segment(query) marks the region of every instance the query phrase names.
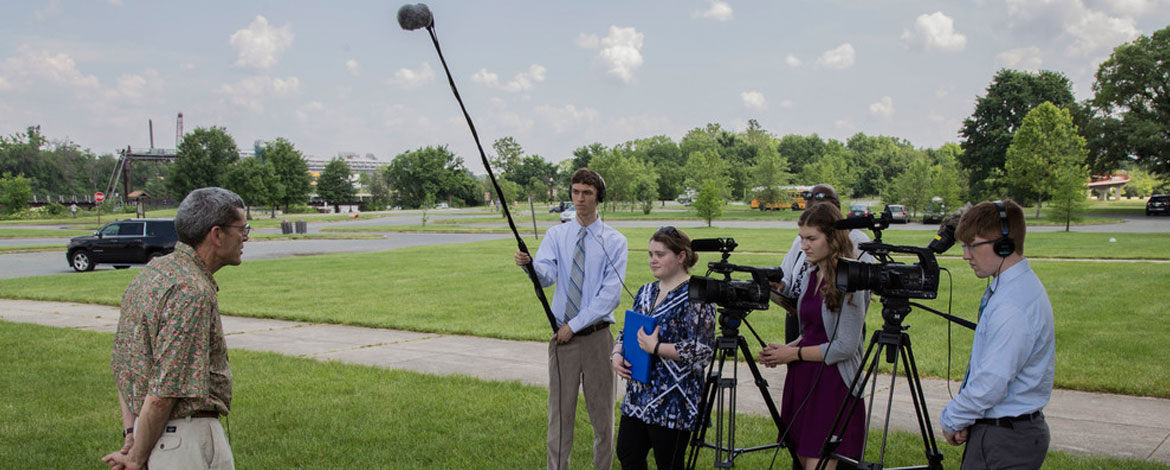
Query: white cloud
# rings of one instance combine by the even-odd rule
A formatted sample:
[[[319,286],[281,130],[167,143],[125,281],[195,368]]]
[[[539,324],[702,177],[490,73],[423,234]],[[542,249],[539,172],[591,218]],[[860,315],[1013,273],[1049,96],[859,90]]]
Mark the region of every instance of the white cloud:
[[[691,16],[694,18],[703,18],[723,22],[729,21],[733,19],[733,10],[729,4],[723,1],[717,0],[710,0],[710,6],[707,10],[699,11],[694,11]]]
[[[799,67],[802,65],[802,61],[798,58],[791,54],[788,54],[785,59],[786,64],[792,67]]]
[[[1138,37],[1141,33],[1136,29],[1134,18],[1115,18],[1099,11],[1088,11],[1077,20],[1066,25],[1065,30],[1068,34],[1075,38],[1074,43],[1068,46],[1067,51],[1070,56],[1087,56],[1102,50],[1108,50],[1122,43],[1128,42]]]
[[[400,69],[396,72],[395,77],[387,80],[387,84],[405,89],[409,89],[418,87],[434,79],[435,74],[428,62],[424,61],[419,70],[415,70],[404,68]]]
[[[745,91],[741,93],[741,100],[746,108],[754,110],[764,110],[766,107],[766,99],[762,92],[754,91]]]
[[[834,49],[826,51],[818,58],[818,63],[824,67],[832,69],[845,69],[849,68],[854,64],[855,58],[855,51],[853,47],[850,43],[846,43]]]
[[[638,32],[632,27],[609,26],[609,35],[600,40],[600,49],[597,58],[608,74],[616,77],[625,83],[630,83],[634,78],[634,73],[643,63],[643,58],[640,51],[644,41],[644,35]]]
[[[70,55],[63,53],[52,53],[42,50],[35,50],[27,45],[21,45],[18,49],[19,55],[7,58],[0,65],[0,77],[5,78],[10,89],[22,90],[30,86],[41,86],[46,83],[81,90],[95,91],[101,87],[97,76],[83,74],[77,69],[75,61]]]
[[[597,35],[581,33],[574,42],[578,47],[585,49],[597,49],[600,45],[600,39]]]
[[[60,15],[61,11],[61,0],[51,0],[42,8],[35,10],[33,14],[35,19],[39,20],[43,20]]]
[[[299,121],[304,122],[308,121],[313,115],[318,114],[324,111],[325,107],[320,101],[313,101],[305,105],[298,107],[296,111],[296,116]]]
[[[268,69],[277,63],[280,55],[292,45],[294,38],[290,24],[277,28],[270,26],[267,19],[262,16],[257,16],[250,24],[248,28],[239,30],[230,36],[230,43],[237,51],[237,59],[233,65],[240,67],[250,67],[258,69]]]
[[[888,120],[893,116],[895,110],[892,97],[888,96],[884,96],[877,102],[870,104],[869,107],[870,114],[876,117]]]
[[[356,76],[360,75],[360,66],[359,62],[353,59],[347,60],[345,65],[347,70],[351,75]]]
[[[559,134],[567,132],[592,123],[597,119],[599,113],[596,109],[588,107],[579,110],[576,106],[570,104],[560,108],[548,106],[539,106],[535,108],[536,113],[543,117],[545,122],[552,126],[555,132]]]
[[[843,131],[851,131],[855,129],[854,125],[851,121],[840,119],[842,120],[835,120],[834,125],[835,129]]]
[[[1156,8],[1170,6],[1170,0],[1089,0],[1092,7],[1105,10],[1115,14],[1133,17],[1139,17]]]
[[[532,129],[534,122],[532,119],[525,118],[518,113],[508,108],[507,102],[498,98],[494,98],[488,101],[493,105],[493,111],[489,118],[492,123],[503,129],[507,129],[509,133],[525,133]],[[453,118],[453,123],[461,122],[462,120]]]
[[[1035,46],[1028,46],[1004,51],[996,56],[996,61],[997,65],[1007,68],[1034,71],[1039,70],[1042,64],[1041,50]]]
[[[914,31],[904,30],[902,34],[902,39],[910,43],[919,45],[927,50],[954,51],[963,51],[967,42],[966,36],[955,31],[953,18],[947,16],[940,11],[930,14],[924,14],[917,17],[914,27]]]
[[[485,68],[482,68],[471,77],[472,81],[489,87],[501,89],[513,93],[531,90],[535,85],[544,81],[547,73],[547,69],[541,65],[532,64],[527,71],[517,73],[512,80],[507,83],[501,85],[498,74],[490,72]]]
[[[233,84],[224,84],[214,91],[219,94],[224,95],[231,104],[248,109],[255,112],[263,112],[265,108],[264,104],[265,100],[269,95],[284,96],[295,94],[299,89],[299,81],[298,77],[279,78],[259,75],[245,78]]]
[[[779,103],[779,107],[783,109],[788,109],[793,107],[793,103],[792,100],[786,99],[784,100],[783,100]]]

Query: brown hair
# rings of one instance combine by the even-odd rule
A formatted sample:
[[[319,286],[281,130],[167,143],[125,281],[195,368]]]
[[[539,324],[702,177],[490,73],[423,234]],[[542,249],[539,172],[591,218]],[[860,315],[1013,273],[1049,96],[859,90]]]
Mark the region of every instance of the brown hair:
[[[586,168],[580,168],[573,173],[570,184],[584,184],[592,186],[599,195],[603,193],[605,186],[604,181],[599,173],[593,170]]]
[[[971,244],[976,236],[989,240],[997,240],[1002,237],[1002,224],[998,209],[992,201],[984,201],[968,209],[962,216],[956,230],[956,238],[963,243]],[[1021,207],[1009,198],[1002,201],[1008,224],[1008,236],[1014,240],[1016,254],[1023,255],[1026,232],[1025,218]]]
[[[840,211],[834,204],[815,204],[802,213],[798,221],[799,227],[810,227],[815,228],[824,234],[830,248],[829,255],[823,262],[826,266],[823,270],[820,288],[824,294],[825,304],[833,311],[839,311],[843,301],[845,293],[838,289],[835,282],[836,276],[836,266],[839,259],[844,258],[854,258],[854,246],[848,235],[848,230],[838,230],[834,227],[834,223],[843,218]]]
[[[683,267],[688,273],[697,261],[697,254],[692,250],[690,238],[686,233],[671,226],[664,226],[657,230],[652,236],[650,240],[660,242],[675,254],[686,253],[685,257],[683,261]]]

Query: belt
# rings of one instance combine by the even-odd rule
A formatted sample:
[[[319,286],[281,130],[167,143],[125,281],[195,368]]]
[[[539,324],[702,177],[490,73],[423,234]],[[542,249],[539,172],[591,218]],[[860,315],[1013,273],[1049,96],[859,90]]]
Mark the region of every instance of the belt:
[[[1031,413],[1011,417],[989,418],[982,418],[975,421],[976,424],[983,424],[1009,428],[1013,428],[1013,423],[1017,422],[1030,421],[1034,420],[1038,418],[1043,418],[1042,410],[1038,410]]]
[[[190,416],[193,418],[217,418],[220,416],[220,412],[209,410],[203,410],[197,411]]]
[[[574,332],[574,336],[585,336],[604,329],[608,331],[608,327],[612,324],[611,323],[602,321],[586,327],[575,333]]]

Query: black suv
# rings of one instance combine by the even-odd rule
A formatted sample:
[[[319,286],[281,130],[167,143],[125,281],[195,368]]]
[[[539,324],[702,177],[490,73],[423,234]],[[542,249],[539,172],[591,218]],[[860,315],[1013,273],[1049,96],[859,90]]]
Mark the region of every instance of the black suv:
[[[129,219],[113,222],[106,225],[92,235],[71,238],[67,251],[67,261],[72,268],[79,272],[90,271],[99,263],[114,264],[116,268],[124,268],[132,264],[145,263],[156,257],[168,254],[173,251],[178,238],[174,225],[173,219]]]
[[[1148,216],[1157,213],[1165,215],[1170,214],[1170,195],[1163,194],[1161,195],[1154,195],[1147,201],[1146,208],[1146,215]]]

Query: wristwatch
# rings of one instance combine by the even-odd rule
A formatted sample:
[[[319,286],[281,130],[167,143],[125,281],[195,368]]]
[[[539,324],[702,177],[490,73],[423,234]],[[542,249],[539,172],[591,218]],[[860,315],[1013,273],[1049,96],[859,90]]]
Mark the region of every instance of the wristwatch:
[[[125,437],[128,435],[133,433],[134,431],[134,427],[128,427],[123,430],[123,437]]]

